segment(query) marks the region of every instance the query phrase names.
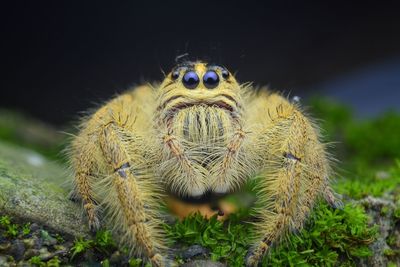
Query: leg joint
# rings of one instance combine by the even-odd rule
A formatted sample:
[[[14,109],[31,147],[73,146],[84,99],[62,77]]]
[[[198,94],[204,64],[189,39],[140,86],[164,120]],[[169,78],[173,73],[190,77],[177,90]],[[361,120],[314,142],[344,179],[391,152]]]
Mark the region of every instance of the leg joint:
[[[127,178],[127,175],[126,170],[130,168],[130,164],[127,162],[123,164],[119,167],[114,170],[114,172],[118,173],[119,176],[125,179]]]
[[[295,160],[301,162],[301,158],[297,157],[291,153],[289,152],[285,152],[283,156],[288,159]]]

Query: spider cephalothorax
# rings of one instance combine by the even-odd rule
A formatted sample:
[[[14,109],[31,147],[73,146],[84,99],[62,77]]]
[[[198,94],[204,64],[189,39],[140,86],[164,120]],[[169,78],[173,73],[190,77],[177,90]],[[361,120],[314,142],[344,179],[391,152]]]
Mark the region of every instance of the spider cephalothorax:
[[[333,204],[335,199],[328,182],[330,168],[324,145],[319,142],[317,129],[302,113],[298,106],[291,103],[281,96],[265,89],[255,90],[249,85],[240,85],[229,71],[221,66],[199,62],[187,62],[174,68],[159,85],[138,87],[119,96],[102,107],[88,119],[83,122],[81,131],[71,144],[71,162],[75,172],[75,191],[81,198],[92,228],[99,227],[99,208],[104,209],[104,218],[111,222],[122,241],[131,249],[131,253],[149,260],[155,266],[165,266],[169,260],[165,257],[167,249],[163,244],[159,206],[165,195],[171,194],[179,198],[203,198],[210,195],[228,194],[240,188],[243,184],[256,175],[260,177],[258,191],[262,208],[257,209],[256,238],[246,260],[247,266],[257,265],[270,247],[289,231],[300,229],[318,196],[322,196]]]
[[[216,65],[196,64],[192,63],[177,67],[166,78],[159,88],[156,117],[159,121],[156,126],[158,131],[164,134],[165,146],[163,150],[164,157],[162,162],[167,162],[161,170],[161,174],[173,192],[181,195],[200,196],[208,191],[219,193],[225,193],[232,190],[241,184],[240,178],[232,172],[238,173],[243,167],[229,162],[230,158],[236,158],[244,136],[242,116],[242,98],[243,90],[230,73],[224,68]]]

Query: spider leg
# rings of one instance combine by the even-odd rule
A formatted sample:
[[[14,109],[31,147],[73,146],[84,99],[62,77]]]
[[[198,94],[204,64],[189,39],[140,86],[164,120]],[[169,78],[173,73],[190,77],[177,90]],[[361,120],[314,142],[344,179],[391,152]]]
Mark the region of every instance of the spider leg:
[[[93,183],[96,178],[96,174],[95,174],[97,167],[95,160],[95,155],[96,147],[95,142],[90,141],[86,142],[81,138],[77,138],[74,143],[74,147],[80,147],[80,151],[71,160],[73,165],[75,169],[74,190],[72,192],[71,197],[75,199],[79,196],[82,200],[83,207],[87,215],[88,219],[89,227],[91,231],[97,231],[100,227],[100,222],[98,214],[99,209],[96,198],[93,191]]]
[[[75,190],[82,199],[84,206],[89,218],[89,224],[98,227],[99,221],[97,213],[98,207],[103,207],[108,226],[113,226],[113,234],[117,236],[120,241],[130,249],[130,254],[146,259],[154,266],[164,266],[168,265],[168,260],[161,255],[165,250],[162,224],[158,210],[161,199],[162,190],[159,181],[155,179],[154,166],[157,158],[151,132],[150,121],[152,91],[147,87],[140,87],[131,92],[124,94],[109,102],[83,123],[81,132],[73,141],[70,152],[72,164],[75,170]]]
[[[101,149],[106,160],[112,170],[111,180],[115,189],[117,200],[112,200],[118,204],[110,203],[116,210],[114,213],[114,220],[123,220],[119,223],[126,234],[125,238],[138,254],[144,255],[149,259],[153,266],[165,266],[165,261],[159,250],[163,248],[160,239],[160,230],[158,226],[161,222],[153,215],[157,212],[150,209],[154,201],[148,196],[156,192],[149,192],[148,184],[144,182],[140,183],[139,178],[134,174],[135,162],[132,162],[122,140],[123,130],[113,123],[109,123],[103,130],[99,140]]]
[[[220,165],[216,165],[214,173],[215,179],[213,183],[214,192],[225,193],[230,186],[229,183],[233,183],[236,188],[240,186],[243,182],[243,175],[237,172],[231,172],[234,168],[231,166],[237,165],[239,151],[242,149],[243,142],[246,134],[242,129],[237,129],[232,138],[226,147],[226,151],[222,158],[222,162]]]
[[[260,149],[267,151],[262,167],[259,194],[262,199],[260,201],[262,208],[258,210],[260,221],[256,223],[256,228],[258,240],[249,252],[246,259],[247,266],[257,266],[270,247],[291,231],[300,230],[318,195],[331,191],[328,184],[329,164],[324,147],[319,141],[317,131],[304,115],[294,106],[278,95],[271,95],[265,99],[270,109],[268,118],[258,140]]]
[[[171,173],[179,173],[178,177],[181,177],[179,187],[172,188],[177,192],[181,193],[182,195],[186,195],[190,191],[192,195],[197,196],[202,195],[206,191],[206,187],[204,182],[199,179],[201,170],[200,166],[195,167],[192,162],[188,157],[184,147],[182,144],[173,134],[169,133],[163,137],[164,146],[166,147],[166,151],[172,155],[175,160],[174,164],[169,164],[173,169],[169,169],[164,172]],[[176,178],[176,175],[167,177],[167,183],[171,183],[170,179]]]

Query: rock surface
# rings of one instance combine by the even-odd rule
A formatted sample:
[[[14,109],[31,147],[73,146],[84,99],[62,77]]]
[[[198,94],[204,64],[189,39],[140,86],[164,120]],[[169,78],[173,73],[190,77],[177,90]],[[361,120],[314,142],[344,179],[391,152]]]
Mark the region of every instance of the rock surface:
[[[0,214],[8,214],[15,218],[39,224],[57,232],[73,236],[87,236],[89,232],[88,228],[78,204],[72,202],[68,200],[68,196],[69,188],[68,184],[69,178],[66,170],[57,163],[48,161],[42,156],[35,152],[10,145],[0,142]]]
[[[376,225],[378,229],[378,235],[376,241],[369,246],[373,255],[367,259],[361,259],[358,265],[364,267],[375,267],[388,266],[389,262],[398,266],[400,266],[400,257],[392,257],[390,252],[400,249],[400,244],[388,244],[390,239],[400,240],[400,224],[395,221],[394,213],[396,206],[391,196],[386,196],[386,198],[376,198],[369,196],[359,201],[360,204],[364,206],[366,211],[370,217],[370,225]]]

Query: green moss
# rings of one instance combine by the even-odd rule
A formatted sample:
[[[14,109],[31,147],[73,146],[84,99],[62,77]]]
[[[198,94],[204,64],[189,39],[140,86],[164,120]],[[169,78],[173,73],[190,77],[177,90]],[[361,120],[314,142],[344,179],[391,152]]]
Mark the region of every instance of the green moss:
[[[71,260],[75,258],[75,256],[79,255],[83,253],[87,250],[91,248],[92,248],[94,242],[91,240],[87,240],[81,237],[76,239],[75,240],[71,249]]]
[[[217,261],[226,261],[229,266],[243,266],[248,244],[250,241],[251,226],[242,223],[244,218],[242,213],[237,214],[231,215],[230,220],[225,224],[218,220],[216,216],[214,216],[208,220],[203,217],[199,214],[187,217],[171,226],[166,225],[165,228],[171,240],[188,246],[195,244],[199,244],[204,247],[209,249],[211,253],[211,259]]]
[[[9,224],[4,234],[7,237],[13,238],[17,237],[19,232],[18,231],[18,225],[14,224]]]
[[[3,236],[9,238],[15,238],[18,236],[24,236],[29,234],[30,233],[30,229],[29,228],[30,224],[29,223],[22,225],[17,224],[13,223],[11,217],[7,216],[9,215],[3,215],[5,216],[0,216],[0,229],[3,233]]]
[[[344,137],[345,137],[345,143],[349,153],[356,155],[356,157],[364,162],[375,164],[385,163],[386,161],[390,162],[395,158],[400,158],[400,139],[398,135],[400,131],[400,115],[390,112],[382,116],[375,119],[347,125]]]
[[[87,239],[82,237],[75,239],[74,243],[70,250],[71,254],[70,260],[72,261],[76,260],[77,256],[84,254],[87,251],[96,251],[100,253],[102,261],[101,260],[101,265],[105,267],[110,266],[110,262],[108,258],[111,255],[117,250],[117,246],[115,241],[112,236],[110,231],[106,230],[98,230],[94,239]],[[133,258],[129,260],[129,266],[142,266],[142,260],[140,259]],[[121,252],[126,255],[128,254],[128,249],[122,249]]]
[[[330,266],[340,263],[353,263],[356,258],[371,256],[368,245],[373,242],[376,234],[376,227],[368,227],[368,218],[363,209],[357,206],[347,205],[341,210],[334,210],[324,204],[320,204],[313,213],[306,228],[296,235],[289,235],[286,240],[272,250],[269,256],[264,259],[263,266],[270,264],[274,266]],[[228,221],[223,224],[214,217],[208,220],[197,214],[180,221],[172,226],[166,226],[169,237],[176,242],[187,245],[199,244],[210,250],[212,259],[227,262],[229,266],[243,266],[246,253],[251,244],[252,226],[243,223],[244,218],[233,214]]]
[[[62,264],[61,263],[60,259],[56,256],[55,257],[51,259],[47,262],[46,267],[58,267]]]
[[[102,261],[101,264],[102,267],[110,267],[110,263],[108,259],[106,259]]]
[[[385,249],[384,251],[384,255],[387,256],[392,256],[396,255],[396,252],[391,249]]]
[[[265,267],[268,261],[275,266],[296,266],[300,265],[307,266],[333,266],[339,263],[344,264],[353,264],[355,259],[370,256],[371,252],[368,246],[374,241],[377,231],[376,227],[368,227],[368,218],[363,209],[360,207],[347,204],[342,210],[333,210],[325,204],[320,204],[314,211],[308,226],[296,235],[290,235],[283,244],[275,248],[271,253],[270,257],[264,261]]]
[[[354,199],[360,199],[369,196],[379,197],[387,193],[391,193],[395,195],[395,197],[399,195],[400,173],[400,160],[396,160],[395,164],[386,171],[384,172],[387,177],[382,178],[370,169],[370,173],[361,175],[359,174],[352,177],[340,178],[335,185],[336,190],[341,194],[348,196]],[[360,172],[364,173],[366,171],[359,171]]]
[[[129,267],[138,267],[142,265],[142,260],[140,259],[130,259],[128,263],[129,263]]]
[[[395,210],[393,215],[396,220],[399,221],[400,219],[400,206],[398,206]]]
[[[30,223],[25,223],[22,227],[22,228],[21,230],[23,235],[27,235],[30,234]]]
[[[95,240],[94,243],[94,247],[98,250],[103,253],[108,254],[116,249],[116,244],[112,237],[111,232],[109,231],[103,230],[99,230],[96,234]]]
[[[11,220],[9,216],[8,215],[4,215],[0,217],[0,226],[4,228],[5,227],[9,226],[11,224]]]
[[[38,256],[33,256],[29,261],[30,264],[34,266],[43,267],[59,267],[61,263],[61,262],[57,256],[53,257],[53,258],[46,262],[42,261],[42,259]]]
[[[37,266],[46,266],[46,265],[41,259],[39,256],[33,256],[29,261],[32,265]]]
[[[63,243],[65,241],[63,237],[59,234],[58,233],[53,237],[55,237],[58,243]]]

